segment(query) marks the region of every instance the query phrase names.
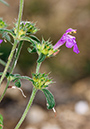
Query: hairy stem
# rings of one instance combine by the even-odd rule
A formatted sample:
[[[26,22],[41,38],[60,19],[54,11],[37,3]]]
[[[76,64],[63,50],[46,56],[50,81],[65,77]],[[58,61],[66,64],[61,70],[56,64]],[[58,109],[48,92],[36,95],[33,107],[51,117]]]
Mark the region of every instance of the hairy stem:
[[[5,68],[0,80],[0,86],[5,76],[11,62],[16,48],[18,43],[18,40],[15,39],[15,41],[12,48],[11,52],[9,56],[8,61]],[[20,6],[19,10],[18,21],[16,31],[17,29],[16,33],[16,37],[17,39],[19,35],[19,33],[20,24],[21,20],[23,11],[23,6],[24,0],[20,0]],[[12,70],[13,72],[13,69]]]
[[[19,44],[18,49],[16,53],[16,57],[14,61],[11,69],[10,74],[12,73],[17,63],[17,61],[19,57],[20,53],[23,43],[22,40]],[[5,89],[3,93],[0,98],[0,103],[2,100],[5,95],[7,89],[9,85],[10,81],[8,81]],[[6,65],[5,62],[4,64]],[[10,68],[10,67],[9,66],[9,68]]]
[[[0,63],[1,65],[6,66],[6,62],[5,62],[1,59],[0,58]]]
[[[23,12],[23,10],[24,0],[20,0],[20,5],[19,10],[18,21],[16,34],[16,37],[18,37],[19,33],[20,24]]]
[[[39,73],[40,65],[41,67],[41,62],[39,63],[37,63],[36,72],[37,75]]]
[[[7,81],[7,84],[5,89],[1,97],[0,98],[0,103],[5,95],[7,89],[10,82],[11,81]]]
[[[10,64],[14,54],[14,52],[16,48],[17,44],[17,40],[15,40],[15,41],[10,54],[8,60],[8,61],[5,68],[0,80],[0,86],[6,74]]]
[[[15,58],[13,62],[12,67],[10,71],[10,73],[12,73],[16,65],[21,51],[23,43],[23,41],[20,41],[20,42],[17,49],[15,56]]]
[[[15,129],[19,129],[19,128],[24,120],[28,112],[33,101],[35,97],[37,90],[38,89],[33,88],[33,89],[30,99],[24,112],[20,120],[16,126]]]

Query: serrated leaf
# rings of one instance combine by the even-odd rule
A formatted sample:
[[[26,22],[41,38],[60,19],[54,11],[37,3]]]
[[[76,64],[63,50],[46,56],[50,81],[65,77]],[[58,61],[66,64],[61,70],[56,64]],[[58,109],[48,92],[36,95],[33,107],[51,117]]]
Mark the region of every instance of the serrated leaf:
[[[47,109],[52,109],[55,105],[55,101],[53,95],[50,91],[46,89],[42,89],[43,92],[46,98],[47,104]]]
[[[15,82],[15,86],[19,88],[21,87],[21,81],[19,79]]]
[[[42,52],[39,56],[38,60],[36,61],[39,63],[43,61],[44,61],[44,60],[46,57]]]
[[[0,129],[3,129],[3,118],[1,114],[0,115]]]

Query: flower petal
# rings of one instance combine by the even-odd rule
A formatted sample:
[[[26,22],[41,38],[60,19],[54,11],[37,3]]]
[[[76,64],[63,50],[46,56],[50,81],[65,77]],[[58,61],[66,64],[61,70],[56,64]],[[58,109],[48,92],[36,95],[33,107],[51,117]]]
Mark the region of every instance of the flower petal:
[[[1,40],[0,38],[0,45],[3,41],[2,38]]]
[[[77,29],[68,28],[70,29],[67,29],[65,33],[67,34],[68,33],[74,32],[75,34],[76,30]]]
[[[66,29],[66,31],[58,42],[54,45],[53,49],[55,50],[59,48],[61,46],[66,42],[66,44],[65,44],[67,48],[72,48],[73,46],[73,51],[78,54],[79,52],[79,50],[76,42],[76,38],[73,36],[69,34],[73,32],[74,33],[76,33],[76,29],[69,28],[67,31]]]
[[[67,49],[68,48],[72,48],[74,44],[73,45],[73,40],[71,39],[67,39],[66,44]]]
[[[53,49],[55,50],[59,48],[61,46],[66,42],[66,34],[63,34],[63,35],[59,41],[54,45]]]
[[[80,52],[76,43],[73,48],[73,51],[78,54]]]
[[[72,43],[67,41],[66,44],[67,49],[68,48],[72,48],[73,46],[73,44]]]

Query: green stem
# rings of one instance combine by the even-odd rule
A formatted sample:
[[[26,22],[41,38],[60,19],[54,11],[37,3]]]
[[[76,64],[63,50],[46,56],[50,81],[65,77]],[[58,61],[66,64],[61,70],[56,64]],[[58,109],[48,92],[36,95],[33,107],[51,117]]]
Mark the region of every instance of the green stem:
[[[17,63],[17,60],[18,60],[20,54],[21,48],[22,47],[22,43],[24,43],[22,41],[19,43],[18,50],[17,50],[16,57],[13,63],[10,73],[12,73]],[[6,87],[2,95],[1,95],[1,97],[0,97],[0,102],[1,102],[6,92],[7,88],[8,88],[10,81],[9,82],[8,81]],[[1,75],[3,74],[1,73]],[[6,65],[5,63],[4,64]],[[1,60],[2,61],[2,60]],[[3,63],[3,62],[2,62]],[[10,68],[10,67],[9,67]]]
[[[5,89],[1,97],[0,98],[0,103],[5,95],[7,89],[10,82],[11,81],[8,81]]]
[[[22,40],[19,44],[18,49],[16,55],[16,57],[13,63],[12,68],[10,72],[10,75],[12,73],[17,63],[18,58],[21,50],[22,44],[23,43]],[[5,95],[7,89],[9,85],[10,81],[8,81],[5,89],[3,93],[0,98],[0,103]],[[2,73],[1,72],[1,74],[2,74]],[[29,79],[30,81],[30,78]]]
[[[13,55],[17,45],[17,40],[15,40],[15,41],[10,54],[8,60],[8,61],[5,68],[0,80],[0,86],[5,76],[10,64],[13,57]]]
[[[24,120],[28,112],[33,101],[35,97],[37,90],[38,89],[33,88],[33,89],[30,99],[24,112],[20,120],[16,126],[15,129],[19,129],[19,128]]]
[[[23,79],[27,80],[31,82],[33,82],[32,78],[31,78],[27,76],[17,76],[17,79]]]
[[[23,12],[23,10],[24,0],[20,0],[20,5],[19,9],[18,22],[17,26],[16,37],[20,36],[19,35],[19,32],[20,24]]]
[[[0,64],[4,66],[6,66],[6,62],[1,59],[0,60]],[[10,70],[10,67],[9,68]]]
[[[19,34],[20,24],[22,18],[23,10],[24,0],[20,0],[20,5],[19,9],[18,22],[17,27],[16,36],[18,39]],[[19,46],[18,44],[18,49],[16,53],[16,57],[14,61],[12,66],[10,74],[11,73],[12,73],[17,63],[20,53],[23,43],[23,41],[20,41]]]
[[[6,62],[5,62],[1,59],[0,58],[0,63],[1,65],[6,66]]]
[[[2,76],[3,72],[0,72],[0,76]]]
[[[16,39],[15,41],[10,54],[9,57],[8,61],[5,68],[1,78],[0,81],[0,86],[5,76],[10,64],[14,54],[18,41]],[[16,36],[18,39],[20,25],[21,20],[23,11],[23,6],[24,0],[20,0],[20,5],[18,18],[18,22],[17,27]]]
[[[39,72],[40,67],[41,63],[42,62],[38,63],[37,62],[36,73],[37,75]]]
[[[6,5],[9,6],[9,5],[6,1],[2,0],[0,0],[0,2],[1,2]]]
[[[21,50],[23,43],[23,41],[20,41],[20,42],[17,49],[14,61],[13,62],[12,67],[10,71],[10,73],[12,73],[17,63]]]

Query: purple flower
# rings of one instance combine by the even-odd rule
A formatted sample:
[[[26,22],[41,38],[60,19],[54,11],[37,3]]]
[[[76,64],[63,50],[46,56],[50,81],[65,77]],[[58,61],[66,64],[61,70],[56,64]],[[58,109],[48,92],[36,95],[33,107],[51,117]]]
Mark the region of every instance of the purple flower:
[[[3,41],[2,38],[1,40],[0,38],[0,45]]]
[[[66,31],[58,42],[54,45],[53,49],[55,50],[59,48],[61,46],[66,42],[66,44],[65,44],[67,48],[72,48],[73,46],[73,51],[78,54],[79,52],[79,50],[75,39],[77,39],[73,36],[69,34],[74,33],[76,33],[76,29],[69,28],[67,31],[66,29]]]

